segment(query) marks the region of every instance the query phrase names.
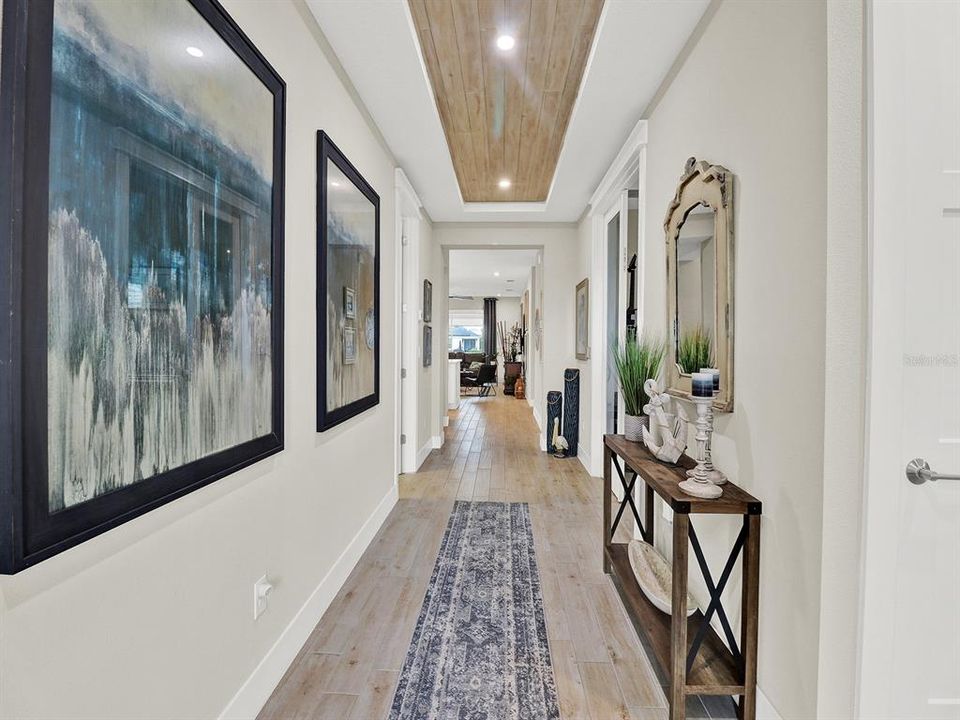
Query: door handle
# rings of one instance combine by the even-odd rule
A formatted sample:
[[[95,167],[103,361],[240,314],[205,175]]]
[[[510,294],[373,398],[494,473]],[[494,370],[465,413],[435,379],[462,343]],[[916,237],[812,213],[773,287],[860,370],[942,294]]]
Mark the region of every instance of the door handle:
[[[928,481],[947,480],[953,480],[960,481],[960,475],[942,474],[933,471],[925,460],[921,458],[916,458],[908,463],[906,467],[906,477],[913,484],[920,485]]]

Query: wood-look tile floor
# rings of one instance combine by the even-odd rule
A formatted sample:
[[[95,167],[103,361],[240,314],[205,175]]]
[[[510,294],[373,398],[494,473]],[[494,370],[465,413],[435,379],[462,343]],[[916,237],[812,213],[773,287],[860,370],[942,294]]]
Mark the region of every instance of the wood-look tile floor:
[[[528,403],[503,394],[484,398],[465,398],[457,411],[451,412],[443,448],[432,452],[418,473],[401,476],[399,501],[260,714],[261,720],[380,720],[388,717],[394,692],[454,500],[522,501],[529,504],[544,600],[546,625],[563,720],[659,720],[667,718],[665,694],[609,579],[601,571],[601,481],[591,478],[577,459],[559,460],[539,451],[538,434]],[[692,697],[688,703],[688,718],[733,718],[733,704],[726,699]],[[621,531],[626,538],[633,529],[623,522]]]

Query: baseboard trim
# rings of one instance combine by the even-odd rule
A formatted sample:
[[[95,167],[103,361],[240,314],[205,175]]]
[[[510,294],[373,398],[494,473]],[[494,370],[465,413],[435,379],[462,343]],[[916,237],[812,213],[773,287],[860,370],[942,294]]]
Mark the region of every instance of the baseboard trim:
[[[756,720],[783,720],[781,715],[777,711],[772,704],[758,686],[757,688],[756,713]],[[734,703],[739,705],[739,699],[734,697]]]
[[[591,469],[591,459],[589,453],[585,453],[582,444],[578,449],[578,458],[583,467],[587,473],[587,474],[592,476]]]
[[[219,716],[219,720],[254,720],[265,704],[301,648],[345,582],[353,569],[398,500],[398,487],[395,482],[390,489],[312,593]]]
[[[416,462],[417,472],[435,446],[434,445],[434,438],[430,437],[427,441],[417,452]]]
[[[756,716],[757,720],[782,720],[781,716],[777,711],[769,700],[762,691],[758,687],[757,692],[757,711]]]

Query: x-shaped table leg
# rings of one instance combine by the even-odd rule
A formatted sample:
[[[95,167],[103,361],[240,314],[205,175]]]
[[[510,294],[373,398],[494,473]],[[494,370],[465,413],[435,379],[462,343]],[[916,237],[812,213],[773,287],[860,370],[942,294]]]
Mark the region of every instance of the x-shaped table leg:
[[[644,527],[640,519],[638,511],[633,500],[633,491],[638,478],[638,474],[628,467],[633,476],[628,484],[616,456],[613,456],[613,464],[617,472],[625,493],[624,499],[621,503],[617,514],[610,531],[611,538],[612,538],[618,526],[622,516],[628,503],[637,523],[638,528],[645,533]]]
[[[721,596],[745,541],[745,528],[741,529],[719,579],[719,583],[715,586],[692,523],[689,526],[689,537],[700,568],[710,594],[710,602],[689,651],[687,659],[687,672],[690,672],[697,654],[708,629],[711,618],[715,612],[719,619],[730,648],[737,664],[741,664],[741,654],[721,601]]]

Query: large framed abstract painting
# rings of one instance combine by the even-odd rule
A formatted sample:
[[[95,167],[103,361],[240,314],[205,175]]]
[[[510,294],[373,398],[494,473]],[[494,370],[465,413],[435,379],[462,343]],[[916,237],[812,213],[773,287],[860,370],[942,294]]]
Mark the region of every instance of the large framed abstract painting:
[[[0,222],[2,309],[0,313],[0,521],[0,572],[15,572],[283,449],[283,272],[284,82],[215,0],[165,0],[161,2],[93,2],[89,0],[4,0],[0,100]]]
[[[379,267],[380,232],[378,195],[325,133],[318,130],[317,143],[317,243],[317,341],[317,431],[321,432],[342,423],[379,403],[379,320],[380,316]]]

